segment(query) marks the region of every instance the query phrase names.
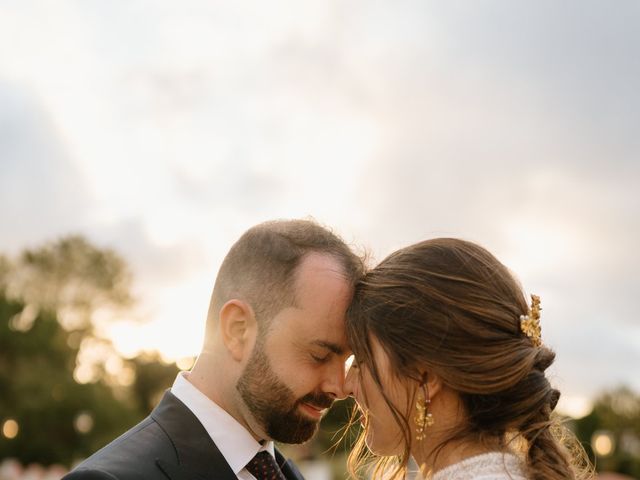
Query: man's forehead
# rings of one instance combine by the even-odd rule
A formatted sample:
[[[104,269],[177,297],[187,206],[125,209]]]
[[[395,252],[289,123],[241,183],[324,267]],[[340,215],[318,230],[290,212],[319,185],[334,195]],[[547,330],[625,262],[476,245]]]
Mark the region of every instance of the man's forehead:
[[[348,350],[345,327],[346,311],[352,297],[352,287],[344,275],[340,261],[331,256],[324,254],[313,253],[305,257],[296,276],[296,302],[287,315],[290,327],[297,337],[297,341],[309,347],[319,347],[341,355]]]
[[[296,269],[294,275],[294,281],[296,288],[304,288],[314,283],[340,279],[346,282],[345,268],[341,261],[337,258],[327,253],[312,252],[305,255]]]
[[[335,298],[330,306],[324,306],[319,309],[309,308],[297,308],[296,314],[292,320],[294,330],[303,337],[306,342],[314,343],[319,346],[343,348],[347,344],[346,327],[346,305],[340,305],[344,303],[341,299]]]

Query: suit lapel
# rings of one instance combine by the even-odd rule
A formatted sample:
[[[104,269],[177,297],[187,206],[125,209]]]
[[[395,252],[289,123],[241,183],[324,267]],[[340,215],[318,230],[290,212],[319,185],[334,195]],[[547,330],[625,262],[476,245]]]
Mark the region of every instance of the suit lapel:
[[[286,460],[277,449],[275,451],[276,461],[282,472],[287,480],[304,480],[304,478],[294,463],[290,460]]]
[[[150,415],[165,431],[173,443],[178,457],[178,465],[167,459],[157,459],[156,463],[166,476],[173,480],[210,479],[221,480],[237,480],[236,476],[202,425],[191,411],[168,390],[159,404]]]
[[[237,480],[237,477],[211,438],[195,415],[176,397],[168,390],[161,401],[151,414],[152,418],[162,427],[173,443],[178,457],[178,463],[162,458],[156,459],[156,464],[170,480]],[[286,460],[276,448],[275,452],[276,460],[287,480],[305,480],[292,460]]]

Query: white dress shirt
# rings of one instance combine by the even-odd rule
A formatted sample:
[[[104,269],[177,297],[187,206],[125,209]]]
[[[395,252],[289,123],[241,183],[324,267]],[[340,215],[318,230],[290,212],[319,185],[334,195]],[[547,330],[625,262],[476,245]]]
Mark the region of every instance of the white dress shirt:
[[[274,445],[272,441],[268,441],[263,445],[256,441],[246,428],[218,405],[207,397],[188,380],[188,372],[180,372],[176,378],[170,391],[189,408],[203,426],[239,480],[255,480],[255,478],[245,467],[259,451],[266,450],[275,458]]]

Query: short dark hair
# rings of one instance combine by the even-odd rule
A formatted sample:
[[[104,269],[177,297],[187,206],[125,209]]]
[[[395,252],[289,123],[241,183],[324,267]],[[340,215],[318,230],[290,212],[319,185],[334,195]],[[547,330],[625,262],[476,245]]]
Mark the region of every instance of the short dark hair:
[[[295,273],[303,258],[310,253],[318,253],[333,256],[341,265],[345,279],[353,286],[364,275],[364,262],[339,236],[314,221],[294,219],[268,221],[255,226],[246,231],[232,247],[224,259],[217,276],[211,300],[210,313],[218,311],[224,303],[233,298],[239,298],[250,304],[258,318],[261,331],[268,323],[268,320],[285,307],[295,305]]]

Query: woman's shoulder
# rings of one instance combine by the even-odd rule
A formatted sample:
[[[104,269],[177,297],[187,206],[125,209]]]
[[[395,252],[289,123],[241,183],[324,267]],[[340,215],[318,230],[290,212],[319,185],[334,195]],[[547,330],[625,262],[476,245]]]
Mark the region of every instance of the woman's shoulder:
[[[435,473],[432,480],[527,480],[525,473],[525,467],[521,459],[517,455],[510,453],[492,452],[471,457],[449,466]]]

